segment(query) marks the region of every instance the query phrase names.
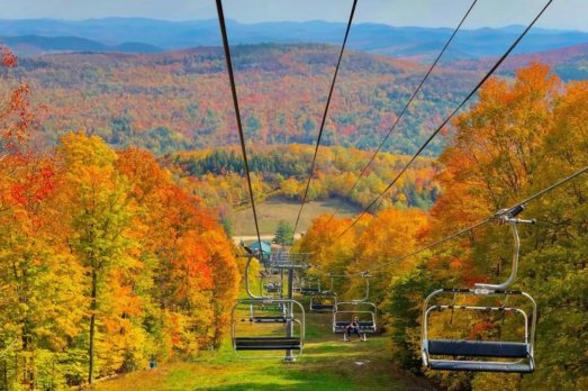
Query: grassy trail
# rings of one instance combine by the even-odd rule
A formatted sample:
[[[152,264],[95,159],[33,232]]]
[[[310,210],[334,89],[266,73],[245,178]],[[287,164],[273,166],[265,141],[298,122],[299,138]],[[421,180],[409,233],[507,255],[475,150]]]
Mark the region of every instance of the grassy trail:
[[[176,391],[199,390],[236,391],[249,390],[271,391],[282,390],[288,391],[323,390],[343,391],[378,390],[423,390],[432,389],[424,380],[411,375],[395,367],[388,344],[389,338],[382,336],[373,337],[366,342],[361,342],[355,339],[351,342],[344,343],[339,336],[335,336],[330,333],[329,316],[324,314],[308,314],[307,341],[303,355],[298,362],[285,364],[278,358],[248,360],[235,356],[228,346],[217,352],[207,352],[195,361],[168,364],[154,370],[137,372],[97,384],[95,390],[104,391],[136,390],[147,391],[155,390]]]

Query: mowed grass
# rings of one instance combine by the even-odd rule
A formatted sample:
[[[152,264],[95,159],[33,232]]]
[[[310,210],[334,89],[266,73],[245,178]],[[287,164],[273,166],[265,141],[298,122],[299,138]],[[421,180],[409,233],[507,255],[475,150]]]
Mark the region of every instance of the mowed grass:
[[[256,203],[261,234],[264,235],[270,235],[275,233],[278,223],[282,220],[286,221],[293,225],[295,223],[300,206],[300,202],[286,199],[282,197],[276,197],[267,200],[261,203]],[[356,215],[360,210],[351,204],[340,199],[332,198],[332,199],[317,201],[312,201],[305,204],[299,225],[298,232],[305,231],[311,224],[313,219],[322,214],[332,214],[337,208],[341,209],[336,213],[340,217],[351,217]],[[234,236],[250,236],[255,235],[255,232],[251,207],[234,213],[232,222],[233,224]]]
[[[103,391],[137,390],[152,391],[185,391],[194,390],[243,391],[247,390],[274,391],[278,390],[291,391],[331,390],[335,391],[418,390],[428,390],[432,389],[427,382],[397,368],[393,362],[393,357],[386,336],[375,336],[362,343],[356,339],[346,343],[330,332],[330,316],[326,314],[308,314],[307,325],[307,340],[303,356],[295,363],[283,363],[280,357],[268,358],[245,358],[244,355],[236,356],[227,345],[218,352],[206,352],[192,362],[172,363],[153,370],[135,372],[118,378],[96,384],[96,390]]]

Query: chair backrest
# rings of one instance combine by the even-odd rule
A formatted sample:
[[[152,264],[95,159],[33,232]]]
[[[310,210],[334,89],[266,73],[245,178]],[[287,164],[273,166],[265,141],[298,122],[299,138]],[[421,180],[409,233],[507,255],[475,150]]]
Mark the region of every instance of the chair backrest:
[[[422,338],[421,342],[423,361],[424,365],[434,369],[502,372],[529,372],[534,366],[534,341],[537,313],[536,303],[532,297],[525,292],[517,291],[481,291],[477,289],[439,289],[430,294],[426,299],[423,307],[422,326]],[[473,311],[487,314],[491,312],[508,313],[514,313],[520,315],[523,322],[524,335],[522,341],[494,341],[430,338],[429,333],[429,323],[432,312],[449,311]],[[456,295],[461,295],[482,297],[497,296],[515,296],[524,298],[532,308],[530,314],[525,310],[526,306],[504,306],[474,305],[470,304],[464,305],[455,303]],[[506,359],[528,359],[527,364],[516,366],[520,361],[509,361],[497,363],[501,365],[485,365],[488,361],[468,361],[444,358],[442,359],[434,358],[430,356],[477,357],[481,358],[492,357]],[[450,294],[452,298],[451,304],[431,304],[432,300]]]

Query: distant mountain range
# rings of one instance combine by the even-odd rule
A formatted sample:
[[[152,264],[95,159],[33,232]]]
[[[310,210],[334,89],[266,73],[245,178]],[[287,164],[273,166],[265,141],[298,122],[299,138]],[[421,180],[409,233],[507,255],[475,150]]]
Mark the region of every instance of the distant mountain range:
[[[50,37],[35,35],[23,35],[21,36],[0,36],[0,41],[14,50],[20,55],[31,56],[49,53],[64,52],[111,52],[134,53],[149,53],[160,52],[162,49],[151,45],[139,42],[126,42],[115,45],[107,45],[97,41],[73,36],[68,36]]]
[[[21,55],[29,56],[55,52],[103,52],[148,53],[202,46],[220,46],[220,40],[217,20],[209,20],[177,22],[138,18],[105,18],[80,21],[70,21],[46,19],[16,20],[0,20],[0,41],[12,47]],[[448,28],[396,27],[380,24],[363,23],[354,25],[350,36],[349,47],[356,50],[415,59],[428,59],[436,54],[453,31]],[[321,21],[244,24],[233,21],[228,21],[231,44],[284,43],[317,43],[340,44],[345,27],[344,23],[334,23]],[[446,54],[445,60],[468,60],[501,54],[522,30],[523,26],[509,26],[502,28],[485,28],[461,31]],[[532,29],[516,52],[522,54],[555,49],[588,43],[588,33],[575,31]]]

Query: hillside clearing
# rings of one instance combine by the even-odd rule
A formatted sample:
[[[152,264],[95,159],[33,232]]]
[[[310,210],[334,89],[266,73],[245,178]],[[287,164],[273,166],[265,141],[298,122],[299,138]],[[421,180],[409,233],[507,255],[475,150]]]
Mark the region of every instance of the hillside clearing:
[[[267,200],[261,203],[256,203],[260,226],[261,235],[273,235],[277,228],[279,221],[283,220],[288,222],[293,225],[296,219],[300,206],[300,202],[290,200],[280,197],[276,197]],[[311,225],[312,220],[322,214],[332,214],[337,208],[341,209],[336,213],[340,217],[352,217],[360,210],[349,203],[336,198],[331,199],[307,202],[304,208],[299,225],[298,232],[305,231]],[[255,231],[251,209],[248,208],[235,213],[233,217],[233,222],[234,236],[250,236],[255,235]]]

